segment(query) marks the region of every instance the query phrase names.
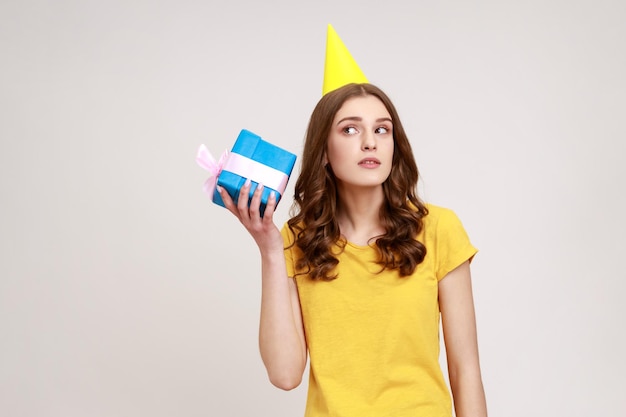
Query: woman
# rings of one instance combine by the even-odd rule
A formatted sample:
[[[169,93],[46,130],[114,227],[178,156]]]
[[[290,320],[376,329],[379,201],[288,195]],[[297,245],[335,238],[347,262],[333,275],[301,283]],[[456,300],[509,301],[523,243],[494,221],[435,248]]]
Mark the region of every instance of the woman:
[[[305,416],[406,416],[451,417],[453,404],[439,365],[439,317],[444,333],[450,384],[457,417],[487,416],[479,362],[469,263],[476,253],[455,213],[447,209],[423,204],[416,195],[418,172],[408,140],[392,102],[380,89],[368,83],[347,85],[322,96],[311,117],[304,146],[301,171],[295,186],[294,215],[280,231],[271,220],[277,202],[272,195],[262,218],[259,213],[261,184],[257,187],[249,203],[250,181],[246,183],[236,204],[224,190],[219,190],[227,208],[238,217],[257,243],[262,258],[262,293],[259,341],[261,354],[271,382],[286,391],[299,385],[310,354],[309,390]]]

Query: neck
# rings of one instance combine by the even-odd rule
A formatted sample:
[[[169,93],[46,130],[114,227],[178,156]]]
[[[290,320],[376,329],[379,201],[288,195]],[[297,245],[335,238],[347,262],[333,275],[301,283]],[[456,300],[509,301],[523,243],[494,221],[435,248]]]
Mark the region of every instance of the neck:
[[[384,201],[384,197],[382,186],[377,187],[360,189],[340,189],[339,194],[339,202],[337,210],[337,219],[341,233],[347,240],[358,245],[368,245],[372,239],[379,236],[385,232],[380,220],[380,209]]]

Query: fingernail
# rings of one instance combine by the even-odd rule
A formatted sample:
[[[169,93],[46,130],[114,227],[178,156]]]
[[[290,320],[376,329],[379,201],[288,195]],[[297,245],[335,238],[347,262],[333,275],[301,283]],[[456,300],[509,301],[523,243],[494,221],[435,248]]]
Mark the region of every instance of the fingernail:
[[[244,184],[244,187],[249,187],[251,184],[251,180],[248,178],[247,178]]]
[[[270,199],[274,200],[276,197],[275,191],[271,191],[269,197]]]
[[[259,183],[257,187],[257,191],[258,190],[260,191],[264,189],[264,185],[261,183]]]

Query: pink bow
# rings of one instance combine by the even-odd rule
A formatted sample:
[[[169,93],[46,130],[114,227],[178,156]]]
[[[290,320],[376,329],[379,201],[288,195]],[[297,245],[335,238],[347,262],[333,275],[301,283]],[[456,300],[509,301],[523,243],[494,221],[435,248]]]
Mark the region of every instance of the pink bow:
[[[204,184],[203,189],[209,196],[213,197],[214,191],[217,183],[217,179],[222,170],[222,168],[228,157],[229,153],[226,149],[217,162],[211,154],[206,146],[203,143],[198,150],[196,161],[200,166],[209,172],[210,176]]]

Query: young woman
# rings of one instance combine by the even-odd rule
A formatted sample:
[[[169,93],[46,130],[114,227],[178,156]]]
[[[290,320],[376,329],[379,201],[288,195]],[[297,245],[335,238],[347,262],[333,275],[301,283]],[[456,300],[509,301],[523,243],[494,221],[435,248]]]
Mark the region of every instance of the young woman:
[[[422,203],[416,194],[418,172],[412,150],[392,101],[378,88],[370,84],[350,84],[324,95],[312,113],[307,133],[300,174],[295,185],[294,215],[280,231],[272,221],[276,198],[270,198],[263,218],[259,213],[261,184],[257,187],[249,204],[250,181],[246,183],[235,203],[224,190],[219,190],[227,208],[240,219],[259,247],[262,261],[262,293],[259,341],[261,354],[271,382],[286,391],[300,384],[309,354],[310,358],[309,390],[305,416],[375,417],[392,416],[452,417],[452,401],[439,364],[439,324],[441,319],[445,342],[451,392],[457,417],[485,417],[487,413],[479,362],[469,263],[476,252],[456,215],[451,210]]]

